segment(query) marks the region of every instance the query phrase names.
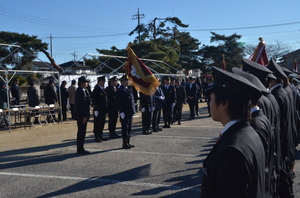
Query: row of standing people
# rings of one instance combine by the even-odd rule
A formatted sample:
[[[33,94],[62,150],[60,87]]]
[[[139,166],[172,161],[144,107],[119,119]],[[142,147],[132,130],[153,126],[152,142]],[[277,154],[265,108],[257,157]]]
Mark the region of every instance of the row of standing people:
[[[233,73],[224,71],[217,68],[213,68],[214,83],[207,89],[211,96],[210,107],[213,121],[214,120],[222,123],[224,127],[213,148],[202,164],[204,172],[201,190],[201,197],[262,197],[287,198],[294,197],[293,192],[293,182],[294,174],[293,170],[295,159],[296,148],[298,144],[300,131],[299,124],[300,101],[299,90],[294,84],[289,83],[288,76],[298,75],[284,68],[282,68],[272,59],[267,67],[258,64],[247,59],[243,59],[243,70],[233,68]]]

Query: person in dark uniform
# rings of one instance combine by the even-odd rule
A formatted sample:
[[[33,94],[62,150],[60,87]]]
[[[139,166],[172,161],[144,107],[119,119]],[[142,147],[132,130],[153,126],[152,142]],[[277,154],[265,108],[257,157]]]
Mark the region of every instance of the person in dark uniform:
[[[19,84],[19,80],[17,78],[16,80],[15,78],[14,83],[11,87],[11,93],[13,101],[14,106],[15,105],[19,105],[20,103],[21,93],[20,88],[18,84]]]
[[[87,84],[88,82],[87,87],[88,88],[86,88],[89,94],[91,99],[92,99],[91,95],[92,97],[92,92],[90,84],[90,79],[87,79]]]
[[[155,108],[155,100],[154,95],[145,95],[145,94],[140,92],[140,103],[142,114],[142,120],[143,130],[143,134],[148,135],[152,133],[150,130],[151,123],[152,117],[153,112]]]
[[[29,84],[30,86],[27,91],[28,101],[28,106],[30,107],[34,107],[39,105],[39,103],[40,105],[38,92],[35,86],[35,82],[33,81],[32,80]]]
[[[74,113],[75,97],[75,92],[77,88],[76,87],[76,80],[72,80],[71,83],[71,84],[68,88],[69,100],[71,115],[72,119],[74,119]]]
[[[198,89],[197,92],[196,98],[195,109],[195,115],[199,116],[199,100],[201,96],[201,84],[200,79],[198,76],[195,81],[195,85],[196,84]]]
[[[129,80],[127,75],[126,75],[121,78],[120,77],[121,84],[120,88],[117,91],[117,103],[118,109],[120,116],[120,120],[122,127],[122,133],[123,143],[122,148],[127,149],[129,149],[135,147],[134,145],[130,144],[130,137],[132,126],[132,122],[133,114],[135,114],[134,96],[133,95],[132,91],[128,88]]]
[[[40,103],[39,98],[38,91],[35,86],[35,82],[33,81],[32,80],[29,84],[30,86],[27,91],[27,94],[28,106],[31,107],[39,106]],[[32,115],[38,115],[38,110],[36,110],[32,112]],[[39,123],[38,117],[35,117],[35,123]],[[27,122],[30,122],[30,117],[31,116],[27,117]]]
[[[205,92],[205,99],[207,103],[208,114],[209,118],[211,116],[210,107],[210,100],[211,100],[209,92]],[[212,86],[212,79],[210,78],[207,79],[207,84],[206,89],[207,89]]]
[[[181,86],[179,80],[180,79],[176,79],[175,81],[176,97],[176,103],[174,109],[173,118],[174,122],[177,121],[179,126],[180,124],[181,126],[182,112],[183,104],[186,104],[186,96],[185,87]]]
[[[278,196],[278,190],[280,173],[282,170],[281,144],[280,135],[281,131],[280,126],[281,114],[279,106],[276,98],[272,95],[270,91],[262,91],[263,96],[259,99],[258,104],[265,116],[268,118],[272,125],[274,131],[275,141],[275,171],[273,181],[273,194]],[[266,67],[257,63],[244,58],[242,61],[243,65],[242,70],[248,73],[250,73],[257,77],[260,81],[265,87],[269,87],[268,83],[268,79],[272,79],[276,80],[277,79],[273,74],[273,72]],[[266,97],[269,101],[265,100]]]
[[[265,193],[265,175],[264,171],[265,163],[265,157],[264,148],[259,136],[255,130],[249,124],[251,97],[260,97],[261,93],[254,85],[244,78],[229,72],[213,67],[213,72],[214,82],[210,88],[211,94],[211,100],[210,105],[211,109],[212,119],[221,123],[224,127],[216,143],[209,154],[203,162],[203,168],[204,174],[201,189],[201,198],[224,197],[236,198],[245,197],[253,197],[257,198],[264,197]]]
[[[45,87],[44,92],[45,104],[49,105],[52,104],[56,104],[54,103],[58,102],[58,98],[56,92],[54,88],[54,82],[53,80],[49,80],[49,82],[47,86]]]
[[[162,87],[157,87],[154,95],[155,99],[155,108],[153,112],[152,123],[152,132],[155,132],[162,131],[162,128],[159,127],[161,116],[161,110],[165,105],[164,99],[165,100],[164,94],[161,88]]]
[[[281,130],[280,136],[281,144],[281,152],[283,164],[282,170],[280,174],[280,180],[278,190],[280,197],[293,197],[293,166],[295,158],[295,142],[294,138],[295,136],[293,128],[292,112],[292,108],[290,102],[288,94],[284,89],[281,83],[285,81],[287,77],[278,64],[272,59],[267,67],[267,68],[271,70],[277,79],[278,80],[272,80],[269,87],[271,92],[275,97],[279,105],[281,114],[280,128]]]
[[[108,129],[110,133],[110,138],[119,138],[120,136],[115,133],[117,120],[118,118],[118,111],[116,98],[117,90],[117,80],[118,80],[116,76],[113,77],[109,79],[109,84],[106,88],[107,95],[108,113],[109,120],[108,125]]]
[[[171,125],[173,113],[173,109],[176,103],[176,96],[175,87],[171,85],[170,84],[170,78],[168,77],[164,79],[164,85],[161,86],[161,88],[164,94],[165,100],[164,99],[165,105],[163,108],[163,117],[165,125],[164,124],[163,128],[171,128],[170,123]]]
[[[198,89],[196,84],[193,81],[193,77],[188,77],[188,83],[186,87],[185,86],[187,100],[188,106],[189,104],[190,114],[189,119],[194,119],[195,115],[195,110],[194,112],[197,97],[197,93]]]
[[[62,81],[62,83],[60,87],[60,93],[58,90],[58,95],[62,97],[60,97],[61,102],[61,106],[62,110],[61,109],[63,120],[64,121],[68,120],[67,119],[67,101],[69,97],[69,95],[68,91],[66,87],[67,82],[66,81]],[[59,111],[59,119],[61,119],[61,114]]]
[[[251,116],[252,118],[250,123],[252,127],[253,127],[260,137],[264,147],[266,161],[265,168],[265,197],[272,198],[274,194],[274,187],[276,187],[274,184],[275,179],[273,174],[276,174],[274,167],[276,162],[275,158],[277,157],[275,154],[275,138],[274,131],[270,122],[268,118],[264,115],[262,111],[258,105],[259,98],[252,97],[251,101],[252,103]],[[255,85],[262,92],[268,93],[269,92],[265,87],[260,81],[259,79],[252,74],[243,71],[235,67],[236,68],[232,68],[232,72],[245,78]],[[266,97],[262,95],[261,97]]]
[[[99,142],[106,141],[106,139],[102,137],[104,127],[105,125],[106,114],[108,110],[107,103],[107,96],[105,88],[104,90],[105,80],[106,82],[105,76],[99,76],[97,80],[97,84],[94,88],[92,95],[93,112],[94,118],[94,127],[93,131],[95,136],[95,142]]]
[[[56,104],[54,103],[58,102],[58,98],[56,93],[54,85],[54,81],[51,79],[48,84],[44,89],[44,92],[45,104],[49,105],[52,104]],[[56,122],[55,113],[54,115],[54,110],[51,110],[51,115],[52,113],[53,117],[55,120]],[[47,121],[50,122],[50,116],[47,116]]]
[[[77,129],[78,127],[77,136],[77,154],[89,154],[90,152],[84,149],[84,142],[86,134],[87,123],[90,117],[90,104],[91,104],[90,100],[90,96],[86,88],[87,86],[87,82],[88,82],[85,76],[81,76],[78,80],[78,87],[75,93],[75,99],[74,114],[75,118],[77,121]]]

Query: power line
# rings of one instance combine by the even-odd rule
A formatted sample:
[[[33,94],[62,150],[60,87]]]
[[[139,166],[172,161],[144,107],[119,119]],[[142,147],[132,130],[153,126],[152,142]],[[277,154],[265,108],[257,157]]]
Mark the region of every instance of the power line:
[[[276,24],[264,25],[254,26],[238,27],[221,28],[213,28],[197,29],[185,29],[185,31],[211,31],[228,30],[232,30],[249,29],[265,28],[272,27],[283,26],[296,24],[300,24],[300,21],[297,21],[295,22],[282,23]]]

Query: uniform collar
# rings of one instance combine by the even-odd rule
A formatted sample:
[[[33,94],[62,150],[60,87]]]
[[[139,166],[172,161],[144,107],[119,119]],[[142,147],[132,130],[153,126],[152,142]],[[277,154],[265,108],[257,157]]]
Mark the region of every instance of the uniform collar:
[[[275,88],[281,86],[281,84],[278,84],[276,85],[271,88],[270,87],[270,91],[274,90]]]
[[[226,124],[221,132],[221,136],[222,135],[233,125],[238,122],[240,121],[238,120],[232,120]]]

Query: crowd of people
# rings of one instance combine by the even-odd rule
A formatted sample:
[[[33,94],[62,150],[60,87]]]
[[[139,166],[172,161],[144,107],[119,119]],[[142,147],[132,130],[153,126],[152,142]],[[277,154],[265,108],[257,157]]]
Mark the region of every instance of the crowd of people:
[[[119,116],[122,128],[122,137],[123,141],[122,148],[129,149],[135,147],[130,142],[130,136],[133,116],[139,109],[142,113],[142,134],[149,135],[153,132],[161,131],[165,128],[171,128],[171,124],[177,123],[181,125],[183,103],[184,104],[188,103],[190,108],[190,119],[194,119],[195,115],[199,115],[198,101],[202,101],[203,90],[209,86],[205,81],[202,82],[198,79],[191,77],[182,80],[166,77],[162,78],[161,86],[157,87],[155,94],[151,95],[147,95],[143,93],[138,93],[134,87],[130,85],[128,77],[126,75],[119,79],[115,76],[107,80],[109,85],[105,88],[106,80],[106,76],[101,76],[97,78],[97,83],[92,91],[88,88],[89,80],[83,76],[78,79],[78,88],[76,91],[76,80],[72,80],[72,85],[68,88],[68,92],[70,107],[72,118],[77,120],[78,130],[78,144],[77,153],[82,154],[90,153],[84,149],[83,145],[86,132],[86,125],[90,115],[87,114],[92,106],[93,112],[94,131],[95,142],[100,142],[108,140],[102,136],[106,120],[106,116],[108,115],[109,138],[119,138],[120,136],[116,134],[116,125]],[[162,116],[164,125],[160,128],[160,122]],[[139,99],[139,106],[136,105]]]
[[[214,80],[210,87],[206,90],[210,97],[210,112],[213,120],[221,123],[224,127],[211,151],[203,162],[203,177],[201,189],[201,198],[212,197],[253,197],[257,198],[261,197],[288,198],[294,197],[293,190],[294,166],[295,162],[296,148],[300,139],[300,121],[299,114],[300,110],[299,83],[299,74],[280,66],[271,58],[267,67],[247,59],[243,59],[243,69],[234,68],[229,72],[213,67],[213,76]]]

